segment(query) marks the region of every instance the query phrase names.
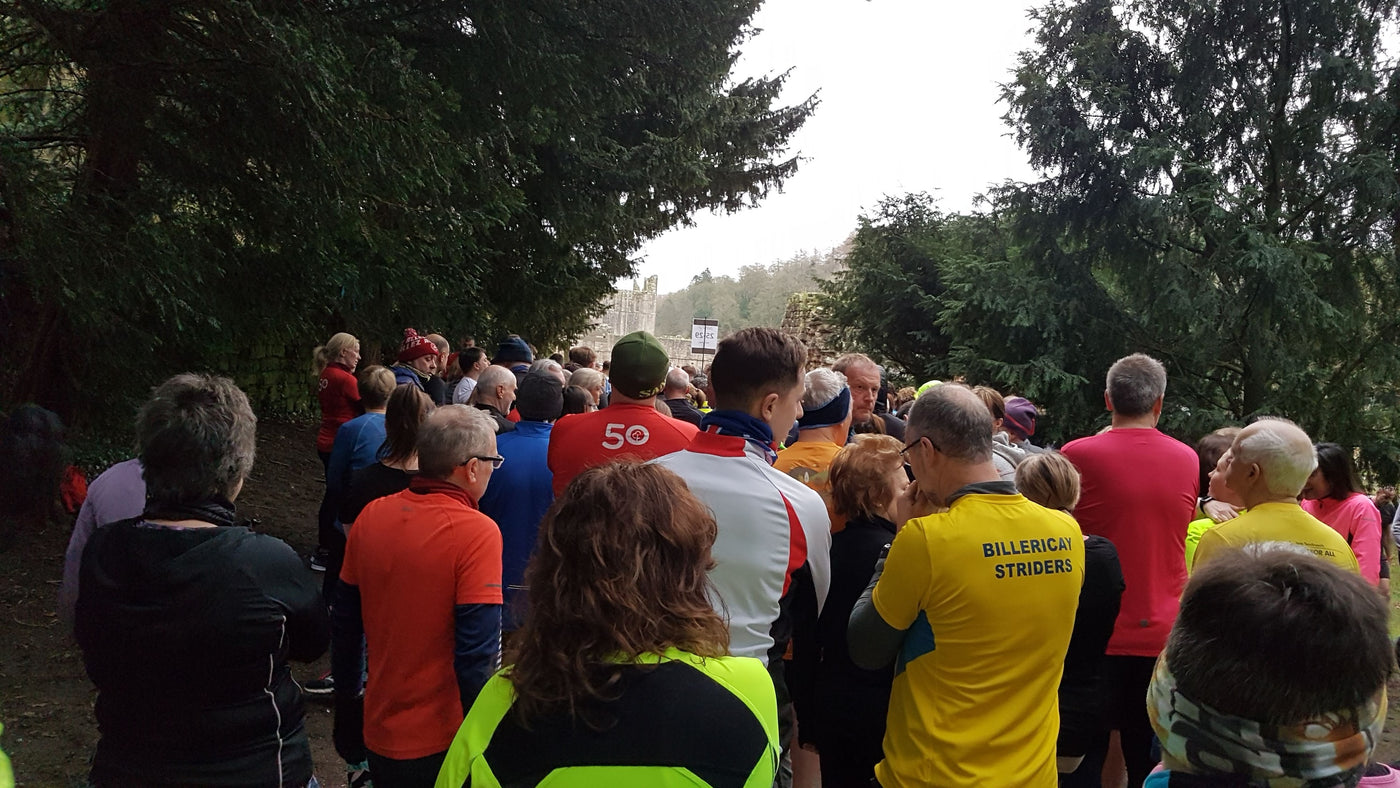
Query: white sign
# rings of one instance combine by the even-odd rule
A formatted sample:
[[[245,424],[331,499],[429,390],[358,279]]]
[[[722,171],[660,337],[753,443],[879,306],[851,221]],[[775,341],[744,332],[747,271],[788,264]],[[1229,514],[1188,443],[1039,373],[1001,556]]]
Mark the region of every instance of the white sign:
[[[691,352],[695,354],[715,354],[717,346],[719,329],[718,321],[714,319],[702,319],[698,318],[693,320],[692,331]]]

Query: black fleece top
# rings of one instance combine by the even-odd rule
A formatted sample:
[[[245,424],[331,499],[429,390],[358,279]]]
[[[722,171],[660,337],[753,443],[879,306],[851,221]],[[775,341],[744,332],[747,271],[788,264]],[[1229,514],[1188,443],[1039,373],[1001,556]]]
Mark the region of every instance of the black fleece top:
[[[95,531],[83,555],[75,628],[87,672],[99,691],[95,708],[100,734],[89,779],[94,786],[276,786],[305,785],[313,773],[299,687],[292,680],[286,661],[318,659],[329,643],[328,621],[317,584],[294,551],[281,540],[236,526],[181,528],[154,525],[136,517]]]

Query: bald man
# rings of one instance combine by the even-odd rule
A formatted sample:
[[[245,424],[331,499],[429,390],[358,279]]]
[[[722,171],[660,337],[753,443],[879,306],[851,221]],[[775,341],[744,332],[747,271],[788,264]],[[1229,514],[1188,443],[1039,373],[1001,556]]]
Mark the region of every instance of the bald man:
[[[1333,529],[1302,510],[1297,498],[1317,463],[1313,442],[1300,427],[1284,419],[1264,418],[1242,429],[1211,475],[1219,475],[1227,488],[1237,495],[1247,509],[1245,513],[1204,533],[1195,552],[1193,569],[1225,551],[1254,543],[1279,542],[1297,545],[1325,560],[1347,570],[1359,573],[1358,561],[1344,538]]]

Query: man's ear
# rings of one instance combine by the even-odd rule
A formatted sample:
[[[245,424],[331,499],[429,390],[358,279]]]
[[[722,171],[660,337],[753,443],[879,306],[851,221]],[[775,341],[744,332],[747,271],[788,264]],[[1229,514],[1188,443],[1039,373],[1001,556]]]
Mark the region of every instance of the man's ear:
[[[770,392],[763,397],[759,402],[758,409],[758,417],[766,422],[773,416],[778,401],[781,396],[776,392]]]
[[[1106,389],[1103,396],[1105,407],[1107,411],[1111,412],[1113,411],[1113,407],[1110,399],[1108,390]]]
[[[1152,408],[1153,416],[1160,417],[1164,404],[1164,397],[1158,397],[1155,401]]]

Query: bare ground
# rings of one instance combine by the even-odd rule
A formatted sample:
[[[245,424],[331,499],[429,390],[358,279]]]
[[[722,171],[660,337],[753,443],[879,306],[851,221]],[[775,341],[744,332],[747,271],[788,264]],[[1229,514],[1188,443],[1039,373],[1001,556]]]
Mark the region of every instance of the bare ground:
[[[23,534],[0,557],[0,720],[5,727],[0,746],[12,757],[19,786],[83,786],[97,733],[92,713],[93,690],[84,673],[78,649],[59,622],[54,609],[71,522],[39,527]],[[283,538],[304,556],[315,546],[315,518],[323,488],[321,466],[314,451],[314,426],[262,421],[259,426],[258,455],[254,471],[238,501],[239,516],[258,518],[258,530]],[[331,746],[331,714],[329,702],[307,699],[307,723],[318,777],[323,785],[339,788],[345,784],[343,766]],[[1389,762],[1400,757],[1400,680],[1392,679],[1388,692],[1392,702],[1377,758]],[[328,666],[325,658],[312,665],[293,665],[293,674],[302,680],[320,675]],[[1400,608],[1392,594],[1392,609]]]

